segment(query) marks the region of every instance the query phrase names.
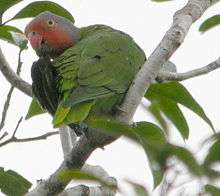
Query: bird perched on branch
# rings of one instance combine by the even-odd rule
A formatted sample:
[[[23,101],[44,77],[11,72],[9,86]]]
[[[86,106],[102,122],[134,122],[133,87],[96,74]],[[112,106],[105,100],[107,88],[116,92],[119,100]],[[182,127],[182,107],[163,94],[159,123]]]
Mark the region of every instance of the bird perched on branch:
[[[120,31],[104,25],[96,25],[80,28],[75,27],[72,22],[62,17],[49,12],[43,12],[31,21],[27,26],[25,30],[26,35],[37,55],[41,58],[33,64],[31,73],[33,82],[33,93],[43,108],[53,115],[53,124],[57,127],[63,125],[73,125],[82,122],[90,115],[94,114],[99,115],[113,115],[116,107],[120,105],[137,72],[144,63],[146,59],[144,52],[134,41],[129,35]]]

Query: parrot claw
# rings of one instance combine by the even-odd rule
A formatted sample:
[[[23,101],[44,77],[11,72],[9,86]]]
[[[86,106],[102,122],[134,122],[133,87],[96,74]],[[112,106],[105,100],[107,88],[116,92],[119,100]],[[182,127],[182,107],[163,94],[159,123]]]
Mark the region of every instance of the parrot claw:
[[[77,134],[75,135],[80,136],[84,134],[85,134],[85,133],[88,128],[88,126],[84,123],[77,124],[73,123],[68,126],[72,129],[73,129],[73,131]]]

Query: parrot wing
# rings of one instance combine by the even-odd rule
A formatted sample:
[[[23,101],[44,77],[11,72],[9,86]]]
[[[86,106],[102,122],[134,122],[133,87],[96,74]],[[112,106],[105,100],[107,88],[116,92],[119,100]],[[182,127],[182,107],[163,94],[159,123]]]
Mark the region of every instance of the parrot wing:
[[[55,73],[49,58],[47,57],[42,57],[37,61],[33,63],[31,70],[31,74],[33,82],[32,84],[32,88],[34,95],[38,100],[42,106],[42,107],[46,109],[49,113],[54,114],[57,108],[58,100],[58,94],[56,90],[55,82]]]
[[[83,45],[83,49],[81,50],[80,57],[77,62],[78,64],[77,79],[78,87],[73,90],[70,96],[66,100],[64,104],[69,107],[82,102],[90,100],[94,100],[105,97],[111,96],[115,94],[120,94],[125,93],[138,69],[141,67],[145,60],[145,56],[143,52],[135,43],[131,37],[126,34],[119,31],[108,31],[95,34],[80,42],[80,45]],[[73,50],[77,50],[77,48],[73,46]]]
[[[60,98],[61,102],[56,113],[54,120],[54,124],[60,126],[62,123],[79,122],[85,119],[89,113],[90,110],[98,104],[102,107],[109,104],[106,102],[110,102],[109,107],[115,104],[117,100],[114,95],[120,96],[125,94],[135,75],[146,59],[144,53],[137,45],[130,36],[122,32],[109,28],[106,30],[101,30],[94,33],[89,33],[89,36],[83,38],[73,47],[65,51],[61,56],[54,60],[53,64],[58,73],[58,80],[57,84],[61,96]],[[77,114],[81,114],[82,119],[77,117],[78,121],[72,120],[77,118],[72,116]],[[79,112],[79,108],[85,108],[84,112]],[[102,103],[103,101],[107,104]]]

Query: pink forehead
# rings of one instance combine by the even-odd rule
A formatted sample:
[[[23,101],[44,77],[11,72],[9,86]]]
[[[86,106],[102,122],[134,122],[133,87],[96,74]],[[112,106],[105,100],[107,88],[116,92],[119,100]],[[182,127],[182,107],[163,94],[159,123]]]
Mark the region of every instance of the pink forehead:
[[[32,21],[26,26],[25,31],[26,36],[28,36],[26,35],[32,31],[42,32],[45,28],[45,21],[39,20],[35,20],[33,21]]]

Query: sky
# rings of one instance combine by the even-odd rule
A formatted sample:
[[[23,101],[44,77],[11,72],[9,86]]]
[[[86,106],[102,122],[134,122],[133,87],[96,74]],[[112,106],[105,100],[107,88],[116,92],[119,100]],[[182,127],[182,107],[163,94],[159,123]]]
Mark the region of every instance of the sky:
[[[53,0],[70,11],[75,18],[75,25],[79,27],[95,24],[105,24],[130,34],[134,39],[144,50],[147,56],[153,51],[164,35],[172,23],[172,17],[175,11],[181,8],[188,1],[184,0],[178,0],[165,3],[153,3],[148,0],[113,0],[109,1],[97,0]],[[13,169],[24,176],[33,183],[40,179],[45,179],[56,170],[62,161],[63,157],[59,136],[52,136],[48,140],[28,143],[10,144],[0,149],[0,166],[9,169]],[[152,177],[148,165],[147,159],[142,148],[124,138],[120,138],[115,142],[105,147],[105,150],[98,149],[92,155],[86,163],[102,166],[111,175],[118,179],[120,186],[127,196],[132,196],[131,190],[122,179],[131,179],[144,185],[151,193],[152,187]],[[210,8],[191,28],[184,42],[171,59],[177,66],[178,71],[182,72],[201,67],[215,60],[219,57],[220,27],[216,28],[204,34],[198,33],[198,28],[203,21],[210,16],[219,13],[219,5]],[[220,114],[219,105],[220,95],[218,90],[218,86],[220,82],[220,69],[207,75],[184,81],[183,84],[203,108],[217,130],[220,128],[220,123],[219,118]],[[190,130],[190,134],[189,139],[184,142],[176,129],[172,127],[170,142],[184,146],[191,150],[198,155],[200,161],[204,156],[204,150],[200,151],[201,143],[207,136],[212,134],[210,127],[198,117],[190,111],[183,107],[181,107],[189,124]],[[27,112],[31,99],[15,89],[8,114],[4,131],[12,132],[21,116],[25,116]],[[51,123],[52,118],[46,114],[26,121],[23,121],[17,133],[17,137],[31,137],[40,135],[53,130]],[[28,50],[23,52],[22,57],[23,63],[21,77],[30,82],[31,82],[30,73],[32,62],[38,58],[30,47]],[[18,49],[14,46],[0,40],[0,45],[12,68],[16,70]],[[0,87],[1,91],[0,102],[0,111],[2,110],[5,99],[10,86],[3,76],[0,73]],[[154,122],[152,117],[139,106],[134,118],[135,122],[144,120]],[[3,19],[10,18],[30,1],[26,0],[17,5],[6,12]],[[13,21],[9,24],[15,25],[21,29],[28,23],[29,19]],[[156,190],[152,195],[159,195]],[[169,195],[176,195],[172,193]]]

